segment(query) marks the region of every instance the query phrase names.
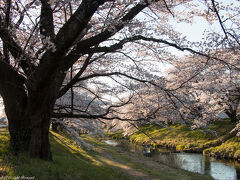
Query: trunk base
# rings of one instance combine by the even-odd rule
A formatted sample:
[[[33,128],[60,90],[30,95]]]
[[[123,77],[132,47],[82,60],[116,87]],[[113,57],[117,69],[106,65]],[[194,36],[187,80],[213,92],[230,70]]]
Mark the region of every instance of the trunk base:
[[[24,151],[28,151],[30,139],[31,139],[31,129],[29,128],[25,128],[13,127],[9,126],[10,138],[10,148],[16,155],[20,152]]]

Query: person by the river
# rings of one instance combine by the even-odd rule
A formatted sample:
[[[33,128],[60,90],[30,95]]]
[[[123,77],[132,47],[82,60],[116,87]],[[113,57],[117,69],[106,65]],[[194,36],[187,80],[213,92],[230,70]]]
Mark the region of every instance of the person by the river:
[[[143,153],[146,153],[147,151],[147,147],[144,141],[142,145],[143,149]]]
[[[148,143],[147,148],[147,153],[150,153],[150,145]]]
[[[153,152],[153,144],[150,144],[150,152]]]

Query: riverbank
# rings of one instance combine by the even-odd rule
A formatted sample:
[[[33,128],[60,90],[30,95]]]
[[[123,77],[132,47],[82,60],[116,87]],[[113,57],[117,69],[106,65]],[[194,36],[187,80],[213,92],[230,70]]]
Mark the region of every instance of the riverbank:
[[[87,135],[81,135],[82,139],[94,146],[94,148],[90,151],[86,151],[79,147],[68,135],[61,133],[57,133],[51,132],[50,135],[51,149],[53,157],[53,162],[49,162],[37,159],[30,159],[28,155],[22,152],[18,157],[14,156],[9,153],[9,134],[7,130],[0,129],[0,177],[22,177],[26,177],[43,180],[49,179],[54,180],[56,179],[61,180],[66,179],[103,180],[112,180],[144,179],[148,180],[155,179],[173,180],[177,179],[182,180],[182,179],[193,180],[197,179],[202,180],[212,179],[211,177],[189,172],[171,167],[149,159],[141,154],[128,152],[121,147],[118,146],[114,147],[106,144],[100,141],[96,137]]]
[[[231,124],[230,120],[226,119],[215,123],[208,128],[212,131],[192,130],[182,125],[171,125],[169,129],[165,128],[155,125],[146,125],[138,128],[140,130],[129,137],[130,141],[137,144],[141,144],[144,142],[148,143],[152,143],[159,147],[169,148],[177,152],[199,152],[211,156],[218,158],[232,159],[240,161],[240,137],[233,137],[222,143],[221,139],[227,135],[234,126],[234,124]]]

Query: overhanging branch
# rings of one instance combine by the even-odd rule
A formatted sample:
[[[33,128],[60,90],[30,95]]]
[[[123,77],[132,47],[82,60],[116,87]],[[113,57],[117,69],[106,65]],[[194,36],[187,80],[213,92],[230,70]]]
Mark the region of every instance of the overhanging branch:
[[[198,51],[188,47],[182,47],[182,46],[172,42],[166,41],[168,40],[153,38],[145,37],[141,35],[137,35],[129,38],[126,38],[120,41],[119,42],[108,47],[99,47],[87,49],[84,51],[82,52],[87,53],[92,53],[109,52],[113,52],[119,49],[122,49],[124,44],[135,41],[141,40],[150,42],[154,42],[164,44],[177,49],[181,51],[187,51],[193,54],[196,54],[201,56],[204,57],[216,60],[226,65],[230,65],[236,70],[240,71],[240,68],[227,62],[223,60],[205,53]]]

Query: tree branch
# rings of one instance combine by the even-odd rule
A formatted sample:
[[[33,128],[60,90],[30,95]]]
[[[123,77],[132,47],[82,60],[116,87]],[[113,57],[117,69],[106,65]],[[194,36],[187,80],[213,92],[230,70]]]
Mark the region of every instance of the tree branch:
[[[65,59],[63,63],[65,67],[64,69],[67,69],[71,67],[71,63],[72,64],[79,59],[79,58],[83,53],[81,52],[87,52],[84,50],[88,49],[93,46],[96,46],[102,42],[106,40],[124,28],[125,24],[126,24],[135,17],[144,9],[150,5],[148,1],[149,0],[146,0],[145,3],[140,3],[135,6],[123,17],[111,28],[113,29],[107,29],[95,36],[79,42],[74,50],[71,51]],[[154,0],[154,2],[158,2],[160,0]]]
[[[50,40],[53,41],[54,39],[55,34],[54,33],[53,13],[53,9],[52,11],[51,6],[49,3],[49,0],[41,0],[42,5],[41,9],[40,22],[40,33],[43,37],[42,40],[47,37],[50,37]]]
[[[82,0],[82,2],[78,8],[68,21],[64,25],[57,34],[55,39],[53,43],[55,45],[54,49],[50,49],[44,53],[41,59],[41,62],[34,74],[34,78],[36,78],[38,84],[36,88],[42,86],[48,86],[47,82],[48,82],[52,74],[53,74],[58,70],[63,73],[71,67],[78,58],[73,62],[68,63],[68,68],[64,70],[58,68],[64,65],[63,61],[69,62],[68,58],[64,56],[74,42],[82,32],[86,29],[87,25],[91,18],[98,8],[101,5],[107,1],[112,1],[110,0]],[[80,57],[81,55],[77,56]]]
[[[57,53],[64,54],[71,46],[78,37],[81,32],[83,32],[91,18],[96,11],[100,5],[104,4],[107,1],[111,1],[109,0],[97,0],[99,1],[93,0],[83,0],[81,4],[75,12],[63,27],[61,28],[56,36],[55,43],[57,50],[56,54]]]
[[[11,0],[7,0],[6,4],[6,8],[5,13],[6,14],[5,17],[5,28],[7,28],[7,30],[9,26],[11,21],[10,16],[11,10],[11,6],[12,2]],[[3,47],[4,59],[5,62],[10,63],[9,51],[7,47],[6,43],[3,43]]]
[[[64,118],[62,117],[69,118],[79,118],[96,119],[100,118],[107,119],[111,120],[114,119],[118,118],[116,117],[105,117],[111,112],[112,108],[118,108],[124,106],[129,103],[132,98],[132,95],[127,101],[117,105],[113,105],[109,106],[105,112],[106,113],[100,114],[91,114],[87,112],[86,112],[83,114],[64,113],[60,113],[54,112],[52,115],[52,117],[57,118]]]
[[[216,13],[218,20],[222,29],[224,33],[226,38],[228,39],[228,34],[225,29],[222,21],[218,11],[215,4],[215,0],[211,0],[214,12]]]
[[[19,61],[19,64],[26,74],[28,76],[30,76],[32,72],[35,68],[35,67],[31,62],[30,58],[25,54],[21,47],[17,44],[9,33],[7,29],[0,25],[0,37],[5,44],[7,48],[11,53],[12,55],[15,59],[15,61]],[[0,17],[0,21],[1,23],[1,19]]]
[[[240,71],[240,67],[239,69],[237,66],[230,64],[223,60],[216,57],[211,56],[202,52],[197,51],[188,47],[182,47],[179,45],[175,43],[170,42],[162,39],[151,38],[142,36],[143,35],[139,35],[128,38],[126,38],[120,41],[119,42],[108,47],[99,47],[87,49],[84,50],[83,53],[90,53],[109,52],[113,52],[119,49],[122,49],[124,44],[135,41],[140,40],[165,44],[169,46],[173,47],[181,51],[187,51],[193,54],[196,54],[204,57],[213,59],[218,61],[222,63],[227,65],[231,65],[235,69],[239,71]]]
[[[3,59],[2,53],[0,51],[0,93],[4,100],[4,104],[6,108],[6,111],[12,110],[10,107],[16,106],[14,107],[20,108],[26,106],[27,98],[24,86],[25,82],[25,78],[19,74],[12,68],[10,64],[6,63]],[[10,114],[13,113],[15,112],[10,112]]]
[[[59,98],[65,94],[78,80],[78,79],[83,73],[86,69],[89,64],[91,58],[93,54],[90,54],[86,59],[83,64],[83,65],[80,70],[74,77],[75,78],[72,78],[70,82],[63,88],[59,91],[58,98]]]

